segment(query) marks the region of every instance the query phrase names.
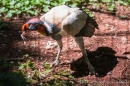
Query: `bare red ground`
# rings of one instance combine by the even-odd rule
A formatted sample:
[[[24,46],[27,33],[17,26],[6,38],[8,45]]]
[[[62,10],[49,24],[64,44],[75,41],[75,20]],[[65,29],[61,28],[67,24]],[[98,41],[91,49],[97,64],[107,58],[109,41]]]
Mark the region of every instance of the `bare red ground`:
[[[88,76],[88,72],[87,65],[77,63],[79,62],[82,55],[80,50],[74,41],[72,37],[68,36],[63,38],[63,45],[64,45],[61,56],[60,57],[61,64],[58,65],[53,71],[50,75],[49,78],[54,73],[56,73],[61,70],[65,70],[67,71],[74,76],[75,86],[82,86],[86,85],[80,82],[82,78],[86,79],[90,86],[95,86],[99,85],[106,86],[129,86],[130,82],[130,60],[127,58],[130,58],[129,56],[130,52],[130,20],[122,20],[118,18],[108,14],[106,14],[95,12],[95,18],[96,20],[99,25],[99,30],[96,30],[95,35],[91,38],[84,38],[85,46],[85,47],[88,52],[88,54],[90,61],[95,68],[100,69],[96,71],[98,71],[99,75],[98,76],[92,75],[94,76]],[[44,62],[53,62],[56,56],[57,50],[57,48],[49,49],[51,50],[46,50],[45,47],[48,41],[56,42],[49,37],[45,37],[36,32],[29,32],[27,36],[27,44],[23,46],[23,42],[18,31],[20,30],[21,26],[25,21],[22,22],[20,20],[12,25],[9,27],[14,27],[10,30],[8,30],[4,33],[0,35],[0,56],[3,58],[22,58],[24,54],[29,54],[30,59],[35,63],[36,68],[44,72],[44,68],[42,67]],[[70,63],[73,58],[77,62],[75,63]],[[61,77],[62,80],[66,79],[63,77]],[[47,78],[44,80],[46,81],[49,79]],[[19,24],[19,21],[22,23]],[[16,26],[18,27],[16,29],[15,26]],[[126,53],[125,55],[122,53]]]

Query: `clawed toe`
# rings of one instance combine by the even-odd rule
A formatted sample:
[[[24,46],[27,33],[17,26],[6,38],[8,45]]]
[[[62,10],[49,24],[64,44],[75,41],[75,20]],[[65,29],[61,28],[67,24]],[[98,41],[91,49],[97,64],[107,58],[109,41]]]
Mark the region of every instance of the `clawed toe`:
[[[92,68],[89,68],[89,75],[94,75],[96,72],[94,67],[90,67]]]
[[[89,70],[89,75],[92,75],[99,76],[98,71],[102,71],[100,69],[96,69],[94,68]]]
[[[50,63],[50,67],[54,67],[58,65],[60,63],[58,62],[60,61],[56,60],[52,63]]]
[[[91,64],[91,63],[85,60],[83,60],[84,64],[87,65],[88,65],[89,73],[89,75],[96,75],[97,73],[96,74],[96,70]]]

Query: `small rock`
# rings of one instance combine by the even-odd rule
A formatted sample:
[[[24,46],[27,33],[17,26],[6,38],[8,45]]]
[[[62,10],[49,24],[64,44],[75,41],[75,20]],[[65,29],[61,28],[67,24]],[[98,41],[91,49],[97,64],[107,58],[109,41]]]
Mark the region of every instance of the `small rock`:
[[[57,46],[59,45],[55,42],[52,43],[51,41],[48,41],[46,47],[45,47],[47,50],[52,49]]]
[[[127,42],[127,38],[126,37],[122,37],[121,40],[122,44],[126,44]]]
[[[18,52],[21,52],[21,50],[18,50]]]
[[[46,77],[46,75],[45,74],[41,74],[42,77]]]
[[[110,75],[113,73],[111,72],[106,73],[109,75]]]

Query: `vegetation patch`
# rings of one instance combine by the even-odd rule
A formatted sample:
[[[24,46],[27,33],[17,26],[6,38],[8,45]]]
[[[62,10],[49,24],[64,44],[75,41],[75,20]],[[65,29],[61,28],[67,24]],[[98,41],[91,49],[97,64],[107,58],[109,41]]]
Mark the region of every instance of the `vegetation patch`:
[[[117,11],[116,8],[118,4],[124,6],[128,7],[129,5],[130,7],[130,0],[126,1],[128,0],[19,0],[21,1],[17,0],[0,0],[0,18],[19,18],[21,17],[28,18],[32,16],[37,16],[41,14],[42,13],[48,12],[51,8],[59,5],[64,5],[62,4],[74,7],[79,7],[83,9],[92,17],[94,17],[94,14],[88,9],[85,7],[91,7],[93,9],[100,10],[104,10],[104,8],[102,6],[106,5],[105,6],[105,10],[106,10],[110,12],[111,14],[111,12],[115,12]],[[125,14],[123,17],[124,18]]]

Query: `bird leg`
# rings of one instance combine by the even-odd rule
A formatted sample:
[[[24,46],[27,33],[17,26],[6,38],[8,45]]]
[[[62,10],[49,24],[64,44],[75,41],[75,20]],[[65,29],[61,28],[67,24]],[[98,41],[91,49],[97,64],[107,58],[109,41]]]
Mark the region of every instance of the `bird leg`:
[[[62,46],[62,41],[60,40],[56,40],[58,45],[58,52],[54,62],[51,64],[51,67],[55,66],[59,64],[59,58],[62,48],[63,44]]]
[[[79,46],[82,52],[83,56],[83,60],[86,64],[87,63],[89,71],[89,74],[95,74],[95,70],[93,69],[95,69],[91,64],[89,61],[87,53],[85,49],[84,44],[83,37],[75,37],[75,40]]]

